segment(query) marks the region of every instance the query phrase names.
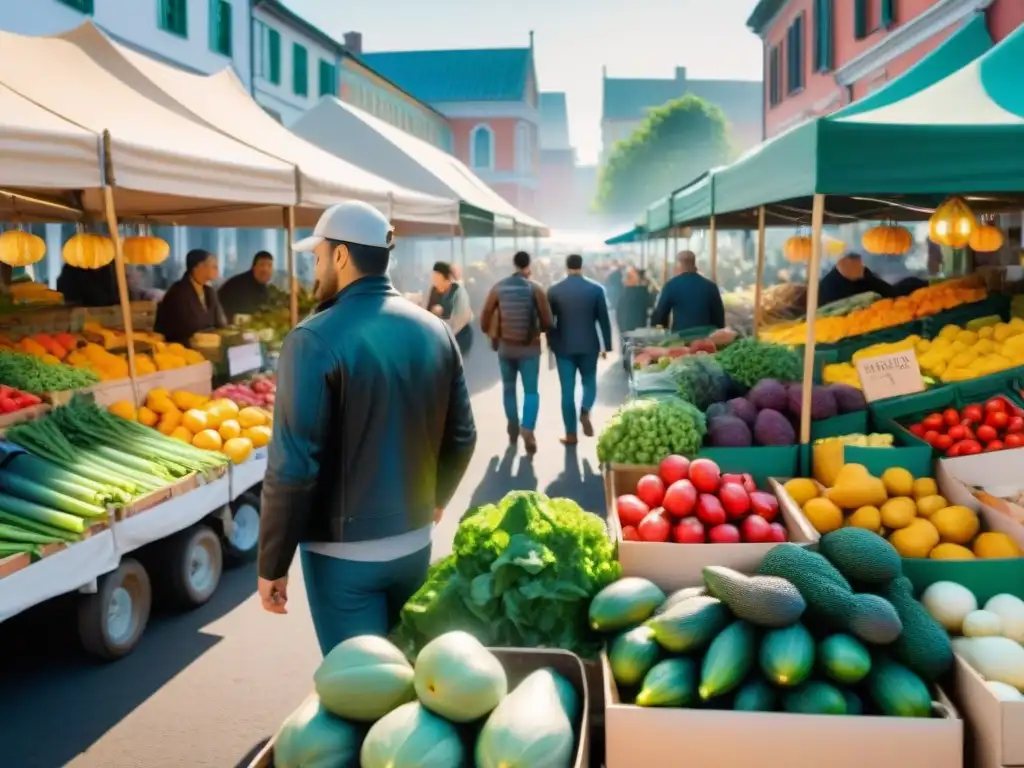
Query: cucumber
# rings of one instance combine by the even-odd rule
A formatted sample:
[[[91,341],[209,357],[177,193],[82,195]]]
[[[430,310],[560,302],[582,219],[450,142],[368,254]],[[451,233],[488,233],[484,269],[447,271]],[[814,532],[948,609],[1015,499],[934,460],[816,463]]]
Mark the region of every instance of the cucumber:
[[[798,621],[806,609],[806,603],[799,590],[787,579],[771,576],[747,576],[732,569],[720,566],[703,567],[703,579],[710,594],[725,603],[735,616],[756,625],[766,627],[787,627]]]
[[[836,634],[827,638],[820,643],[818,650],[818,663],[823,673],[834,681],[845,684],[855,684],[860,682],[871,670],[871,657],[866,647],[856,639],[846,634]]]
[[[931,717],[932,698],[927,685],[923,680],[906,667],[892,660],[882,657],[877,657],[866,682],[867,691],[881,712],[887,716],[910,717]]]
[[[872,531],[856,527],[844,527],[825,535],[820,539],[819,552],[826,558],[851,582],[870,587],[884,587],[902,574],[902,562],[900,556],[890,543]]]
[[[760,668],[768,681],[781,687],[793,688],[800,685],[809,677],[814,666],[815,650],[814,640],[805,627],[800,624],[795,624],[790,627],[768,631],[762,642],[759,656]]]
[[[697,671],[695,662],[688,658],[674,658],[657,662],[645,675],[635,702],[636,706],[653,707],[687,707],[696,699],[696,677]]]
[[[857,693],[849,689],[845,688],[841,691],[846,702],[847,710],[847,715],[862,715],[864,711],[863,701]]]
[[[685,653],[705,648],[728,624],[731,618],[730,610],[717,598],[697,596],[680,602],[663,613],[650,619],[647,624],[651,629],[657,642],[666,650],[673,653]]]
[[[774,689],[760,677],[754,677],[746,682],[737,692],[734,699],[733,709],[737,711],[750,711],[771,712],[776,711],[778,704],[778,698]]]
[[[661,650],[649,627],[641,626],[625,632],[617,637],[612,643],[608,653],[609,663],[613,677],[620,686],[637,686],[658,660]]]
[[[701,700],[706,700],[728,693],[738,687],[747,676],[754,664],[756,649],[756,632],[753,625],[738,619],[724,629],[712,642],[703,660],[699,693]]]
[[[654,616],[658,616],[664,613],[678,604],[693,597],[707,596],[707,590],[703,587],[688,587],[676,591],[670,594],[666,599],[654,612]]]
[[[655,609],[665,601],[665,595],[662,590],[649,580],[637,577],[626,577],[610,584],[592,598],[589,608],[589,622],[592,629],[603,632],[615,632],[642,623],[652,615]]]
[[[801,714],[843,715],[847,713],[846,699],[841,691],[833,685],[819,681],[811,681],[800,687],[783,695],[785,711],[792,713]]]

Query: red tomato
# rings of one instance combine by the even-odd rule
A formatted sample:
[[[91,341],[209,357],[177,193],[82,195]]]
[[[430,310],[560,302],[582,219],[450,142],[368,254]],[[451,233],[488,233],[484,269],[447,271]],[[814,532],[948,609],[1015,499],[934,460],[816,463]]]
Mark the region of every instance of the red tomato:
[[[668,541],[671,525],[666,515],[662,514],[661,510],[654,510],[646,515],[636,528],[641,540],[649,542],[664,542]]]
[[[957,424],[949,428],[947,434],[951,439],[952,441],[956,441],[964,439],[966,435],[966,429],[964,426]]]
[[[659,476],[655,474],[649,474],[642,477],[638,482],[635,494],[642,501],[651,509],[661,506],[666,492],[665,484]]]
[[[668,513],[676,517],[682,518],[691,514],[696,506],[698,495],[697,490],[688,479],[681,479],[671,484],[665,492],[663,506]]]
[[[981,406],[976,404],[966,406],[962,411],[961,415],[963,419],[972,423],[980,423],[983,418],[983,410]]]
[[[954,439],[949,435],[940,435],[935,442],[934,447],[939,450],[948,450],[953,445]]]
[[[918,437],[923,437],[926,431],[926,430],[923,424],[918,423],[910,426],[909,431],[913,434]]]
[[[924,436],[924,440],[928,443],[933,446],[935,445],[937,440],[941,436],[938,432],[934,430],[928,430]]]
[[[987,424],[985,424],[978,427],[976,431],[977,439],[983,443],[989,443],[995,440],[998,436],[998,432],[994,427]],[[997,414],[1001,416],[1006,414]]]
[[[947,408],[942,414],[944,422],[949,426],[952,426],[958,424],[960,420],[960,413],[954,408]]]
[[[637,526],[640,522],[650,511],[649,507],[636,496],[632,494],[627,494],[618,497],[616,501],[616,508],[620,523],[624,526]]]
[[[965,440],[960,443],[961,446],[960,455],[964,456],[977,454],[982,451],[982,447],[980,443],[975,440]]]
[[[975,433],[970,426],[965,426],[965,439],[971,440],[975,440]]]
[[[641,540],[635,527],[627,525],[628,526],[623,526],[622,530],[623,540],[628,541],[639,541]]]
[[[938,430],[943,428],[945,424],[942,414],[934,413],[924,418],[921,423],[925,428],[927,430]]]
[[[1010,433],[1005,436],[1004,442],[1005,448],[1018,448],[1024,446],[1024,434],[1018,433]]]
[[[961,455],[962,441],[960,442],[954,443],[946,453],[946,457],[956,457]]]
[[[999,412],[1004,413],[1007,409],[1006,401],[1000,397],[995,397],[988,400],[984,405],[984,409],[986,413]]]
[[[1002,429],[1008,426],[1009,416],[1003,411],[989,411],[985,420],[985,425],[991,426],[998,429]]]
[[[1024,418],[1017,416],[1012,416],[1007,423],[1006,430],[1007,433],[1013,433],[1024,432]]]
[[[1003,442],[999,440],[993,440],[984,447],[984,452],[989,452],[1002,450],[1006,447]]]

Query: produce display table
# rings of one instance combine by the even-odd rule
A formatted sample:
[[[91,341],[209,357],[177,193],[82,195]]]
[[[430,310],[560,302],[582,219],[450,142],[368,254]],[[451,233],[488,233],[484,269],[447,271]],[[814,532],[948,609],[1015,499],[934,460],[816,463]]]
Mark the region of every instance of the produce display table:
[[[250,459],[240,464],[230,466],[228,475],[230,479],[230,501],[234,501],[255,486],[263,481],[267,466],[267,449],[265,447],[254,450]]]
[[[199,485],[186,493],[175,496],[142,512],[119,522],[114,526],[113,533],[117,554],[123,555],[185,529],[204,518],[212,511],[230,502],[230,476],[226,474],[219,478]]]
[[[119,557],[112,528],[107,529],[72,545],[0,580],[0,623],[41,602],[81,588],[100,576],[117,568]]]

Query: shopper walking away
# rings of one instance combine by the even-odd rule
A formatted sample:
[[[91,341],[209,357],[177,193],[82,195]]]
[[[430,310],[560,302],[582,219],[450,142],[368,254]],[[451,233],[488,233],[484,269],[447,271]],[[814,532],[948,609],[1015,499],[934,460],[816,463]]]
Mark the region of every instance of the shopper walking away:
[[[571,255],[566,259],[567,276],[547,290],[554,325],[548,332],[548,343],[555,356],[561,391],[561,408],[566,435],[561,440],[564,445],[575,445],[577,441],[577,420],[586,436],[594,435],[590,412],[596,402],[597,386],[596,374],[598,357],[604,357],[612,348],[612,335],[605,290],[600,284],[582,274],[583,260],[580,255]],[[578,416],[575,397],[577,375],[582,383],[582,401]],[[603,351],[598,335],[598,326],[603,338]]]
[[[521,435],[526,452],[535,454],[537,446],[534,432],[539,410],[540,335],[551,327],[551,314],[547,299],[542,288],[530,278],[530,255],[521,251],[515,254],[513,261],[516,272],[495,284],[486,298],[480,317],[482,329],[496,342],[502,381],[504,408],[508,426],[509,439],[514,444]],[[524,393],[522,419],[518,416],[517,379],[521,379]]]
[[[402,297],[386,277],[394,229],[378,210],[362,202],[348,202],[325,210],[311,236],[295,244],[295,250],[315,253],[317,310],[287,335],[280,355],[274,431],[263,488],[257,585],[264,610],[286,614],[289,566],[299,545],[310,610],[321,650],[325,654],[342,640],[363,634],[384,635],[390,631],[407,599],[424,583],[430,559],[432,530],[463,476],[476,444],[476,432],[460,354],[446,323]]]
[[[458,281],[454,267],[445,262],[438,262],[434,264],[432,278],[432,296],[436,296],[435,303],[429,308],[432,313],[446,321],[450,327],[463,356],[467,355],[472,345],[473,336],[471,323],[473,316],[467,291]]]
[[[725,324],[725,311],[720,291],[716,284],[698,273],[696,265],[696,255],[691,251],[682,251],[677,256],[676,263],[677,275],[664,285],[650,320],[653,326],[669,327],[674,333],[702,327],[724,328]]]
[[[250,269],[227,279],[218,292],[219,301],[227,318],[232,322],[236,314],[253,315],[271,302],[270,283],[273,276],[273,257],[268,251],[259,251],[254,255]]]

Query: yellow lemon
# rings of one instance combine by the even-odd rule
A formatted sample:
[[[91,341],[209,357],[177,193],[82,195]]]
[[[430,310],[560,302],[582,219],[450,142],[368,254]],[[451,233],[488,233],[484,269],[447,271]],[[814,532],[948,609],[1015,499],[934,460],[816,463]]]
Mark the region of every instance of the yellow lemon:
[[[920,516],[929,518],[936,512],[948,506],[947,500],[943,496],[936,494],[917,498],[917,512]]]
[[[943,542],[966,545],[972,541],[977,534],[980,527],[980,522],[975,512],[967,507],[959,505],[952,505],[939,510],[930,516],[929,520],[938,532]]]
[[[881,512],[877,507],[871,506],[865,506],[859,508],[848,517],[845,523],[845,526],[861,528],[875,532],[879,532],[881,528]]]
[[[941,543],[932,549],[929,555],[929,559],[948,560],[960,560],[975,559],[974,553],[966,547],[957,544],[947,543]]]
[[[843,526],[843,514],[839,507],[828,499],[819,497],[809,500],[803,508],[803,512],[815,529],[822,534],[837,530]]]
[[[979,535],[973,544],[973,552],[977,557],[986,559],[1009,558],[1022,557],[1022,550],[1015,540],[1006,534],[998,532],[987,532]]]
[[[916,518],[916,505],[912,499],[901,496],[887,500],[880,509],[882,525],[890,530],[905,528]]]
[[[132,402],[126,400],[122,400],[112,404],[108,409],[111,414],[130,421],[137,421],[138,415],[135,406]]]
[[[191,444],[193,439],[193,433],[183,426],[178,426],[173,430],[169,436],[173,439],[179,440],[188,444]]]
[[[262,425],[248,428],[242,431],[242,436],[250,440],[255,448],[265,447],[269,442],[271,437],[271,430],[269,426]]]
[[[138,421],[145,426],[152,427],[158,423],[160,417],[156,413],[146,406],[141,406],[138,410]]]
[[[892,545],[902,557],[913,558],[927,558],[934,547],[939,544],[940,538],[939,533],[929,520],[917,518],[906,527],[892,532],[889,540]]]
[[[227,419],[220,424],[218,431],[223,440],[228,441],[239,437],[242,431],[238,421],[233,419]]]
[[[909,471],[901,467],[890,467],[884,471],[881,478],[890,497],[903,497],[912,496],[914,484],[914,479]]]
[[[183,416],[182,425],[194,434],[201,432],[209,427],[209,421],[207,412],[194,408],[187,411]]]
[[[794,478],[784,483],[784,488],[798,505],[802,508],[808,501],[819,496],[819,490],[817,485],[813,480],[806,478]]]
[[[242,437],[238,437],[227,440],[224,444],[222,450],[235,464],[241,463],[248,459],[253,449],[253,444],[249,439]]]
[[[206,450],[219,451],[222,447],[222,440],[219,434],[213,429],[205,429],[194,436],[192,443],[194,447]]]
[[[934,479],[930,478],[919,478],[914,481],[912,493],[915,499],[920,499],[924,497],[938,494],[938,488]]]

